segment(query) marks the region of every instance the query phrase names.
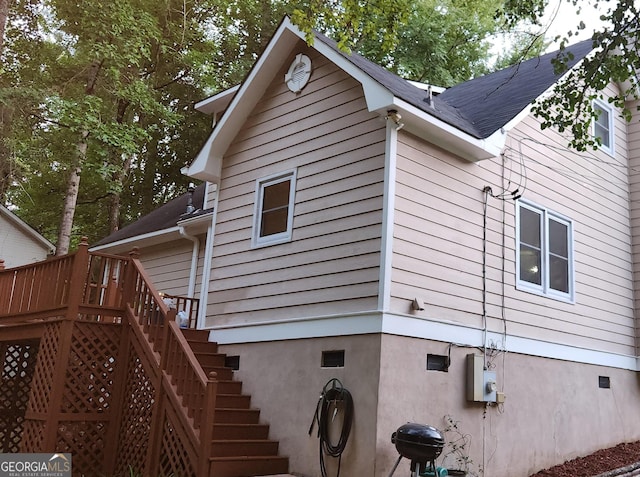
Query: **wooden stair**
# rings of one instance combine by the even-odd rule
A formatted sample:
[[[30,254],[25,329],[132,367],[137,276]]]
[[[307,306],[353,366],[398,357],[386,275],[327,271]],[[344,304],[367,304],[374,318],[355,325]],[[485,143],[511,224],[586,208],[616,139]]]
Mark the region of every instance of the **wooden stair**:
[[[210,458],[210,477],[249,477],[288,473],[288,457],[278,456],[278,442],[269,439],[269,425],[260,422],[260,410],[251,407],[251,396],[242,393],[242,382],[234,379],[233,370],[225,366],[225,355],[218,352],[218,347],[216,343],[208,341],[209,332],[205,330],[192,330],[184,329],[183,333],[205,373],[216,371],[218,382],[213,432],[212,448]]]

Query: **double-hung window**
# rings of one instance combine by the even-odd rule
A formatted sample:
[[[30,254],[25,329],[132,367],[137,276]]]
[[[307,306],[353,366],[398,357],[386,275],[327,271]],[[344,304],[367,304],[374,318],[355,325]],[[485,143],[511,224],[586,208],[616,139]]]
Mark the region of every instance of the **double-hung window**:
[[[593,137],[600,140],[600,149],[611,155],[614,154],[613,118],[613,111],[612,106],[596,99],[593,104],[593,108],[597,116],[593,121]]]
[[[291,240],[292,230],[296,175],[295,170],[282,173],[257,180],[256,185],[254,217],[252,243],[254,247],[286,242]]]
[[[516,230],[517,251],[516,256],[517,274],[516,287],[520,289],[567,301],[573,301],[574,297],[573,236],[573,226],[570,220],[546,209],[520,199],[517,203]]]

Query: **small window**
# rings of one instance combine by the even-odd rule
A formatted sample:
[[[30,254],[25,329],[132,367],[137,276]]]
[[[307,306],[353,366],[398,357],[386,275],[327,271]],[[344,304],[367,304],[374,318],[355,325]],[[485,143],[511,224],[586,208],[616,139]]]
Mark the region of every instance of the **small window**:
[[[601,101],[594,101],[593,108],[597,115],[593,122],[593,136],[601,141],[600,149],[612,155],[613,155],[614,151],[613,122],[613,111],[611,106]]]
[[[286,242],[291,240],[296,174],[294,170],[285,173],[257,180],[252,246],[260,246]]]
[[[516,234],[517,246],[517,288],[573,302],[573,272],[572,221],[548,210],[523,201],[517,201],[517,230]]]

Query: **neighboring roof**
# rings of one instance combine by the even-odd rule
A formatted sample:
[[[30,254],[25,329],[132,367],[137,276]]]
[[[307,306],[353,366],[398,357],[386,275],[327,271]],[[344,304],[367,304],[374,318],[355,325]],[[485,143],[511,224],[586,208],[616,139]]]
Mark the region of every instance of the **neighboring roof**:
[[[0,214],[25,234],[33,239],[42,246],[42,248],[51,253],[55,253],[56,247],[49,241],[34,229],[3,205],[0,205]]]
[[[192,202],[196,210],[190,214],[186,214],[189,196],[188,192],[168,202],[132,223],[102,239],[91,246],[92,250],[96,248],[103,248],[107,245],[125,241],[132,238],[153,234],[158,234],[164,231],[174,231],[178,226],[178,222],[208,213],[211,210],[202,210],[204,199],[206,184],[204,183],[195,188],[193,193]]]
[[[386,117],[391,109],[399,113],[407,130],[470,161],[475,161],[495,157],[502,151],[506,138],[505,130],[523,114],[536,99],[552,87],[566,72],[557,74],[551,61],[558,53],[552,53],[523,62],[516,66],[457,85],[435,96],[357,54],[349,54],[340,50],[335,42],[324,35],[316,33],[313,48],[362,84],[368,110]],[[267,46],[239,88],[226,95],[222,93],[200,103],[202,110],[218,109],[223,103],[228,106],[203,147],[190,166],[182,170],[186,175],[216,183],[219,181],[223,157],[231,142],[281,66],[283,61],[306,36],[285,17]],[[593,49],[591,39],[564,49],[573,56],[566,64],[571,69]]]

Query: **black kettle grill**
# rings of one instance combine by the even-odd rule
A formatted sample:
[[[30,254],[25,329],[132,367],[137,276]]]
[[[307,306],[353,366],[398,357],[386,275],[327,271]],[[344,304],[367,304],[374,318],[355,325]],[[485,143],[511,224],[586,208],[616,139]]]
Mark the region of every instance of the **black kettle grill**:
[[[429,468],[436,469],[435,462],[436,458],[441,454],[445,443],[443,436],[437,429],[432,426],[414,423],[407,423],[398,428],[391,436],[391,441],[400,455],[389,475],[391,477],[395,471],[401,459],[404,457],[411,461],[411,476],[416,477]]]

